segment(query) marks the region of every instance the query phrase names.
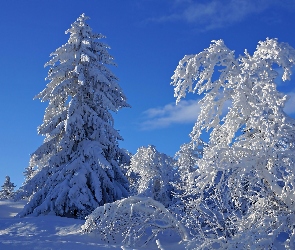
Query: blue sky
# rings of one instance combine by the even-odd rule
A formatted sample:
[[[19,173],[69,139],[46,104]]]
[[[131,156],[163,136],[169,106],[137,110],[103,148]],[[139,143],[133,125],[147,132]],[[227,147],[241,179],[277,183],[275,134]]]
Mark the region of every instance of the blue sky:
[[[24,179],[22,173],[29,161],[30,155],[42,142],[43,138],[37,135],[37,126],[41,125],[46,105],[38,100],[33,101],[33,97],[46,87],[47,69],[42,66],[49,60],[49,54],[68,41],[68,36],[64,33],[80,14],[84,13],[91,18],[88,23],[94,31],[106,35],[105,42],[111,46],[110,54],[114,56],[118,67],[110,69],[120,78],[119,82],[132,108],[123,109],[114,115],[115,128],[119,130],[124,139],[120,145],[134,154],[139,146],[155,145],[159,151],[173,156],[182,144],[189,141],[189,135],[198,114],[198,95],[190,95],[176,106],[170,81],[178,62],[185,54],[196,54],[209,46],[212,40],[223,39],[229,48],[236,51],[237,56],[247,50],[252,54],[259,40],[270,38],[277,38],[282,42],[286,42],[295,48],[295,0],[289,0],[174,0],[69,0],[25,0],[2,1],[0,12],[1,47],[0,68],[1,75],[0,108],[0,184],[5,181],[5,175],[10,175],[13,182],[20,186]],[[289,83],[278,82],[280,90],[291,95],[286,111],[293,116],[295,115],[295,74]]]

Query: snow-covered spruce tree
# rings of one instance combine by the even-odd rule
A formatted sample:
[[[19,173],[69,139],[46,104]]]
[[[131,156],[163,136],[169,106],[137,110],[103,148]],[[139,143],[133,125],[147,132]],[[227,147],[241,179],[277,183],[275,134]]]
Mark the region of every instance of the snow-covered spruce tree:
[[[170,183],[173,179],[174,173],[175,175],[174,166],[175,162],[173,158],[161,153],[156,150],[155,146],[150,145],[147,147],[140,147],[137,151],[135,155],[131,159],[131,163],[128,168],[127,175],[131,179],[130,186],[131,190],[133,191],[133,195],[137,195],[139,194],[146,197],[151,197],[157,201],[161,202],[163,205],[167,206],[171,203],[172,199],[172,186]]]
[[[14,195],[14,189],[16,186],[10,181],[10,177],[6,175],[4,183],[1,187],[0,194],[0,199],[9,199],[13,197]]]
[[[283,109],[288,97],[277,91],[275,81],[279,75],[277,68],[283,68],[283,80],[290,80],[291,68],[295,63],[295,50],[286,43],[280,43],[275,39],[268,39],[260,43],[252,56],[246,51],[244,56],[235,58],[234,53],[225,46],[223,40],[213,41],[209,48],[198,54],[186,56],[181,60],[172,78],[177,102],[186,95],[187,91],[205,95],[201,101],[201,111],[191,134],[192,141],[198,141],[204,130],[210,133],[210,139],[201,159],[197,161],[198,169],[192,173],[191,179],[195,179],[196,184],[191,191],[197,197],[186,206],[192,220],[186,219],[188,227],[194,225],[195,238],[198,243],[198,249],[207,248],[216,242],[223,248],[234,248],[239,245],[245,248],[270,249],[277,236],[282,232],[288,233],[289,237],[284,246],[289,249],[294,249],[295,235],[294,231],[295,221],[295,121],[284,113]],[[231,103],[227,113],[223,115],[223,107]],[[191,248],[196,247],[193,241]]]
[[[126,98],[117,82],[116,76],[108,69],[106,65],[115,65],[112,58],[108,52],[108,46],[99,40],[105,37],[100,34],[95,34],[85,21],[89,18],[82,14],[66,33],[70,33],[69,41],[51,54],[52,58],[45,66],[51,66],[46,79],[50,81],[44,90],[35,97],[48,102],[42,125],[38,127],[38,134],[45,136],[44,142],[31,156],[30,165],[38,168],[36,172],[23,188],[24,192],[31,194],[30,201],[18,215],[23,216],[32,213],[36,215],[50,213],[62,216],[84,217],[92,212],[96,207],[128,196],[128,183],[119,166],[119,158],[124,154],[118,146],[118,140],[122,140],[117,130],[113,128],[114,123],[111,111],[116,112],[121,108],[130,106],[126,103]]]

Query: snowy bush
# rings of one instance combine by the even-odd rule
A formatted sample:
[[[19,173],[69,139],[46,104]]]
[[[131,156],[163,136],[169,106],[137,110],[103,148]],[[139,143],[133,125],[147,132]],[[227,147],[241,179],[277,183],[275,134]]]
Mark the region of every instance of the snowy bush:
[[[4,183],[1,187],[0,194],[0,199],[9,199],[13,198],[14,194],[14,189],[16,186],[10,181],[10,177],[6,175]]]
[[[175,192],[176,196],[180,196],[184,197],[187,192],[191,190],[196,183],[191,177],[193,177],[192,173],[196,171],[197,167],[198,160],[203,157],[204,148],[207,145],[202,140],[198,140],[198,142],[191,141],[180,146],[180,149],[175,155],[176,160],[175,165],[177,168],[177,177],[173,183],[176,188]]]
[[[122,108],[130,106],[126,103],[126,98],[117,82],[116,76],[108,69],[106,65],[115,65],[112,57],[108,52],[108,46],[99,40],[105,37],[100,34],[95,34],[86,22],[88,18],[83,13],[65,33],[70,33],[69,41],[51,54],[51,60],[44,66],[51,66],[46,79],[50,81],[44,90],[35,97],[48,102],[42,125],[38,127],[38,134],[45,136],[44,143],[31,155],[29,171],[36,168],[28,177],[22,188],[23,196],[30,196],[30,201],[19,215],[24,216],[31,213],[36,215],[49,213],[53,213],[62,216],[84,217],[92,212],[96,207],[128,196],[128,181],[122,172],[120,165],[124,153],[118,146],[118,141],[123,139],[113,127],[114,121],[110,111],[115,112]]]
[[[171,203],[172,197],[171,190],[172,192],[172,186],[170,182],[173,181],[174,175],[175,174],[174,167],[175,161],[170,157],[164,154],[157,151],[155,146],[151,146],[145,147],[140,147],[137,151],[135,155],[131,159],[131,163],[128,168],[127,175],[130,180],[130,188],[134,195],[138,195],[139,194],[146,197],[150,197],[158,201],[167,206]]]
[[[132,196],[131,197],[124,199],[99,207],[86,217],[86,221],[82,228],[82,232],[87,233],[93,233],[98,236],[103,240],[109,243],[117,243],[121,242],[125,245],[131,247],[141,247],[146,246],[152,243],[160,236],[168,232],[178,238],[179,241],[187,239],[187,234],[185,229],[162,204],[148,197]]]
[[[228,220],[227,229],[231,229],[232,234],[224,234],[221,225],[219,228],[215,226],[215,231],[210,230],[206,232],[207,227],[201,227],[201,223],[198,224],[199,228],[198,233],[196,233],[193,240],[189,241],[185,248],[190,249],[255,249],[259,250],[270,249],[294,249],[295,245],[295,234],[294,229],[295,221],[295,217],[294,213],[290,213],[289,211],[275,210],[267,200],[262,198],[253,205],[245,216],[241,217],[235,216],[233,212]],[[209,215],[211,210],[206,210]]]
[[[196,244],[205,249],[213,247],[215,243],[224,248],[233,248],[234,244],[244,244],[245,248],[268,249],[280,233],[285,233],[289,235],[290,248],[294,244],[295,182],[295,120],[287,116],[283,110],[288,97],[277,91],[275,81],[279,75],[277,68],[283,68],[283,81],[290,79],[291,68],[295,63],[295,50],[286,43],[280,43],[275,39],[268,39],[260,43],[252,56],[246,51],[244,56],[235,57],[234,52],[228,49],[222,40],[214,41],[209,48],[196,55],[185,56],[180,62],[172,78],[177,101],[186,96],[186,92],[197,92],[204,95],[200,102],[201,110],[196,123],[190,135],[193,142],[197,143],[205,130],[209,135],[209,141],[204,149],[202,158],[197,160],[196,164],[198,168],[186,177],[195,183],[186,193],[190,198],[190,202],[185,202],[185,215],[183,220],[195,238],[190,248]],[[228,110],[224,115],[224,109],[228,105]]]

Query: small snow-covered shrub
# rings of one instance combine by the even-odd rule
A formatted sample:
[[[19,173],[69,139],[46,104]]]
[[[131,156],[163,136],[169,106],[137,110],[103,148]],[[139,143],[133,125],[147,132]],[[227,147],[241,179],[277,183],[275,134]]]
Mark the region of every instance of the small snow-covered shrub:
[[[180,149],[175,155],[176,162],[175,163],[177,175],[173,184],[177,188],[174,190],[175,196],[180,196],[185,197],[183,196],[187,194],[191,195],[191,190],[195,184],[193,173],[197,170],[198,166],[197,167],[198,160],[202,158],[204,149],[207,145],[201,139],[196,142],[192,141],[184,144],[180,146]]]
[[[103,240],[109,243],[114,243],[123,242],[124,245],[132,247],[138,247],[147,246],[149,243],[154,242],[159,235],[169,231],[179,236],[179,240],[187,240],[187,235],[185,229],[180,222],[176,220],[172,214],[164,207],[164,205],[148,197],[133,196],[115,202],[106,204],[94,210],[90,215],[86,217],[86,221],[82,228],[82,232],[87,233],[95,233]]]
[[[128,168],[127,175],[127,179],[129,176],[130,182],[130,188],[134,196],[140,194],[147,197],[151,197],[155,200],[160,202],[167,207],[171,203],[172,197],[172,188],[171,181],[173,181],[174,176],[175,172],[174,167],[175,162],[173,158],[161,153],[156,150],[155,146],[150,145],[147,147],[140,147],[137,151],[135,155],[131,159],[131,163]]]
[[[2,189],[0,191],[0,199],[8,199],[13,198],[14,194],[14,189],[16,186],[10,181],[10,177],[8,176],[5,177],[5,181],[4,183],[1,187]]]

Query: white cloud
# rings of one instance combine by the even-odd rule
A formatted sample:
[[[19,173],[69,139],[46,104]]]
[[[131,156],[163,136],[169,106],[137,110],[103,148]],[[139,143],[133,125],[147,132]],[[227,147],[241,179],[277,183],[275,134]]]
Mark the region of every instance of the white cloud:
[[[186,21],[191,22],[195,22],[200,23],[205,25],[205,29],[208,30],[222,27],[242,20],[250,14],[262,12],[264,10],[268,7],[267,1],[265,0],[256,1],[246,0],[237,0],[223,1],[213,0],[203,4],[198,3],[192,4],[184,11],[183,16]]]
[[[181,100],[178,104],[172,103],[168,104],[163,107],[153,108],[149,109],[144,112],[144,117],[145,121],[141,125],[141,129],[146,130],[156,129],[161,128],[167,127],[173,124],[179,124],[190,123],[194,124],[197,120],[198,115],[200,111],[200,105],[198,104],[198,100]]]
[[[199,100],[181,100],[178,104],[172,103],[166,105],[162,107],[148,109],[143,113],[144,117],[144,121],[140,125],[141,130],[150,130],[164,128],[168,127],[174,124],[193,124],[197,121],[197,118],[200,112],[200,107]],[[286,103],[284,110],[288,115],[295,115],[295,92],[290,92],[286,94],[289,96],[289,100]],[[228,101],[223,108],[223,116],[227,113],[228,109],[232,104]]]
[[[230,25],[243,20],[250,15],[260,13],[266,10],[270,7],[274,6],[277,8],[285,8],[294,9],[295,4],[291,4],[289,1],[281,0],[223,0],[225,1],[217,0],[212,0],[204,1],[201,4],[200,1],[186,0],[174,0],[175,9],[169,15],[165,15],[157,18],[151,18],[150,21],[162,22],[171,21],[182,20],[188,22],[202,25],[203,30],[210,30]]]

